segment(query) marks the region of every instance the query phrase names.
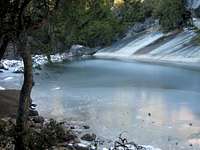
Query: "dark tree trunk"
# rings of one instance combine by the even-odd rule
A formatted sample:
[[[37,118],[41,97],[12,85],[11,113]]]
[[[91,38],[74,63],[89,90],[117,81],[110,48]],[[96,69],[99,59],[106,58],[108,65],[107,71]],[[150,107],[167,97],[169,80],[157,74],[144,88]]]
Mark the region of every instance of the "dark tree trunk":
[[[0,49],[0,61],[2,59],[6,50],[7,46],[9,42],[9,38],[6,36],[4,37],[3,37]]]
[[[30,98],[32,87],[32,81],[33,83],[32,74],[32,58],[29,50],[26,49],[26,44],[24,44],[20,42],[19,45],[19,51],[23,60],[24,66],[24,82],[21,91],[19,101],[18,111],[17,115],[16,126],[17,135],[16,139],[15,150],[25,150],[25,137],[27,128],[27,124],[29,112],[30,100],[32,98]]]

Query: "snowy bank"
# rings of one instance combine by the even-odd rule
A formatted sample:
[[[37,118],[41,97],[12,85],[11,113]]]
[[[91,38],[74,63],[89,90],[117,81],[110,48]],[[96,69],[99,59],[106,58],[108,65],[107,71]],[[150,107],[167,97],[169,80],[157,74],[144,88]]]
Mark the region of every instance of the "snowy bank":
[[[70,52],[59,53],[52,55],[50,55],[51,62],[55,63],[57,62],[61,62],[64,60],[71,59],[69,58],[75,57],[79,57],[90,56],[96,53],[99,49],[100,48],[91,48],[80,45],[76,44],[78,45],[72,45],[72,46],[69,51]],[[0,71],[5,70],[3,71],[7,70],[7,72],[19,73],[23,73],[24,67],[22,60],[13,60],[3,59],[0,63]],[[48,59],[47,56],[43,55],[33,55],[32,58],[33,68],[38,69],[42,68],[40,66],[48,63]]]
[[[0,64],[0,70],[4,70],[6,72],[19,73],[23,73],[24,68],[23,61],[21,60],[11,60],[5,59],[1,60]],[[40,66],[48,63],[48,61],[47,56],[41,55],[36,55],[32,56],[33,69],[34,68],[40,68]],[[51,61],[54,63],[58,62],[62,62],[62,61],[70,58],[69,54],[67,53],[63,53],[61,54],[57,54],[49,56],[51,57]]]

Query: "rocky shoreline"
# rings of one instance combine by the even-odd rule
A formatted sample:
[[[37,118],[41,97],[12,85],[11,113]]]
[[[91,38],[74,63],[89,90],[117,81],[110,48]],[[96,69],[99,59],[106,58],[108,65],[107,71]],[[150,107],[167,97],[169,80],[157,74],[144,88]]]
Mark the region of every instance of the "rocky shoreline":
[[[37,104],[31,104],[28,122],[27,141],[27,145],[34,150],[39,150],[37,149],[45,150],[49,149],[54,150],[115,150],[159,150],[151,146],[146,146],[138,145],[133,142],[128,142],[124,135],[120,135],[119,138],[114,141],[100,137],[93,132],[89,125],[82,122],[74,121],[64,121],[58,122],[52,119],[47,119],[39,115],[38,111],[36,109]],[[19,91],[13,90],[4,90],[0,92],[0,100],[1,98],[0,105],[2,106],[6,105],[5,109],[1,109],[0,122],[0,150],[13,150],[14,146],[14,140],[16,136],[15,130],[16,120],[16,114],[14,113],[17,109],[17,98],[19,94]]]
[[[119,137],[116,141],[107,140],[102,138],[98,138],[94,133],[88,133],[89,127],[88,125],[84,125],[72,124],[68,122],[57,122],[52,119],[47,120],[40,116],[29,116],[28,126],[29,126],[28,130],[26,134],[27,138],[27,149],[38,150],[38,149],[45,150],[160,150],[159,148],[155,148],[151,146],[146,146],[138,145],[133,142],[128,142],[128,140],[121,135]],[[7,117],[9,118],[4,118],[0,119],[0,150],[14,150],[14,140],[17,135],[15,131],[16,120],[13,118]]]
[[[72,45],[72,46],[69,51],[61,53],[57,53],[52,55],[50,55],[50,60],[49,60],[48,60],[47,56],[40,54],[42,55],[38,55],[36,54],[32,56],[32,61],[33,69],[36,70],[41,70],[42,66],[42,65],[46,64],[50,61],[53,63],[56,63],[61,62],[65,60],[72,60],[73,58],[80,57],[91,56],[96,53],[99,49],[100,48],[91,48],[80,45]],[[11,59],[5,59],[7,58],[0,60],[0,73],[6,72],[19,73],[23,73],[23,71],[24,69],[22,60],[21,60],[15,58]]]

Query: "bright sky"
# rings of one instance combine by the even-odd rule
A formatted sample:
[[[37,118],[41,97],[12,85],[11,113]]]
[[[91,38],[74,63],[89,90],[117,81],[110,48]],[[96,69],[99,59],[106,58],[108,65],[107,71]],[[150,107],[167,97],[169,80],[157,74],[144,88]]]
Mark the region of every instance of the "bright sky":
[[[123,4],[124,1],[122,0],[114,0],[114,4],[116,5],[120,5]]]

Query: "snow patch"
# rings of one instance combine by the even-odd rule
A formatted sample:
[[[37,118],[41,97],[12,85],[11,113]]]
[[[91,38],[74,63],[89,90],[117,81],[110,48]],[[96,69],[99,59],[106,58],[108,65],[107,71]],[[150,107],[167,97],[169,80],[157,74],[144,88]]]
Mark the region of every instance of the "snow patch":
[[[162,150],[160,148],[156,148],[152,146],[148,145],[140,145],[146,149],[144,150]],[[136,150],[138,149],[134,147],[136,146],[129,144],[131,145],[126,145],[127,149],[130,150]],[[124,147],[118,147],[117,150],[124,150]],[[113,148],[111,148],[111,150],[116,150]]]
[[[12,60],[4,59],[0,62],[3,66],[5,71],[6,69],[7,71],[8,72],[19,73],[23,73],[24,68],[23,61],[21,60]],[[36,68],[40,66],[48,63],[48,61],[47,56],[41,55],[34,55],[33,57],[32,55],[32,60],[33,68]],[[50,55],[51,61],[55,63],[58,62],[62,62],[64,60],[69,58],[70,57],[68,53],[64,53],[60,54]]]
[[[156,148],[152,146],[148,145],[146,146],[142,146],[146,148],[146,150],[162,150],[160,148]]]

